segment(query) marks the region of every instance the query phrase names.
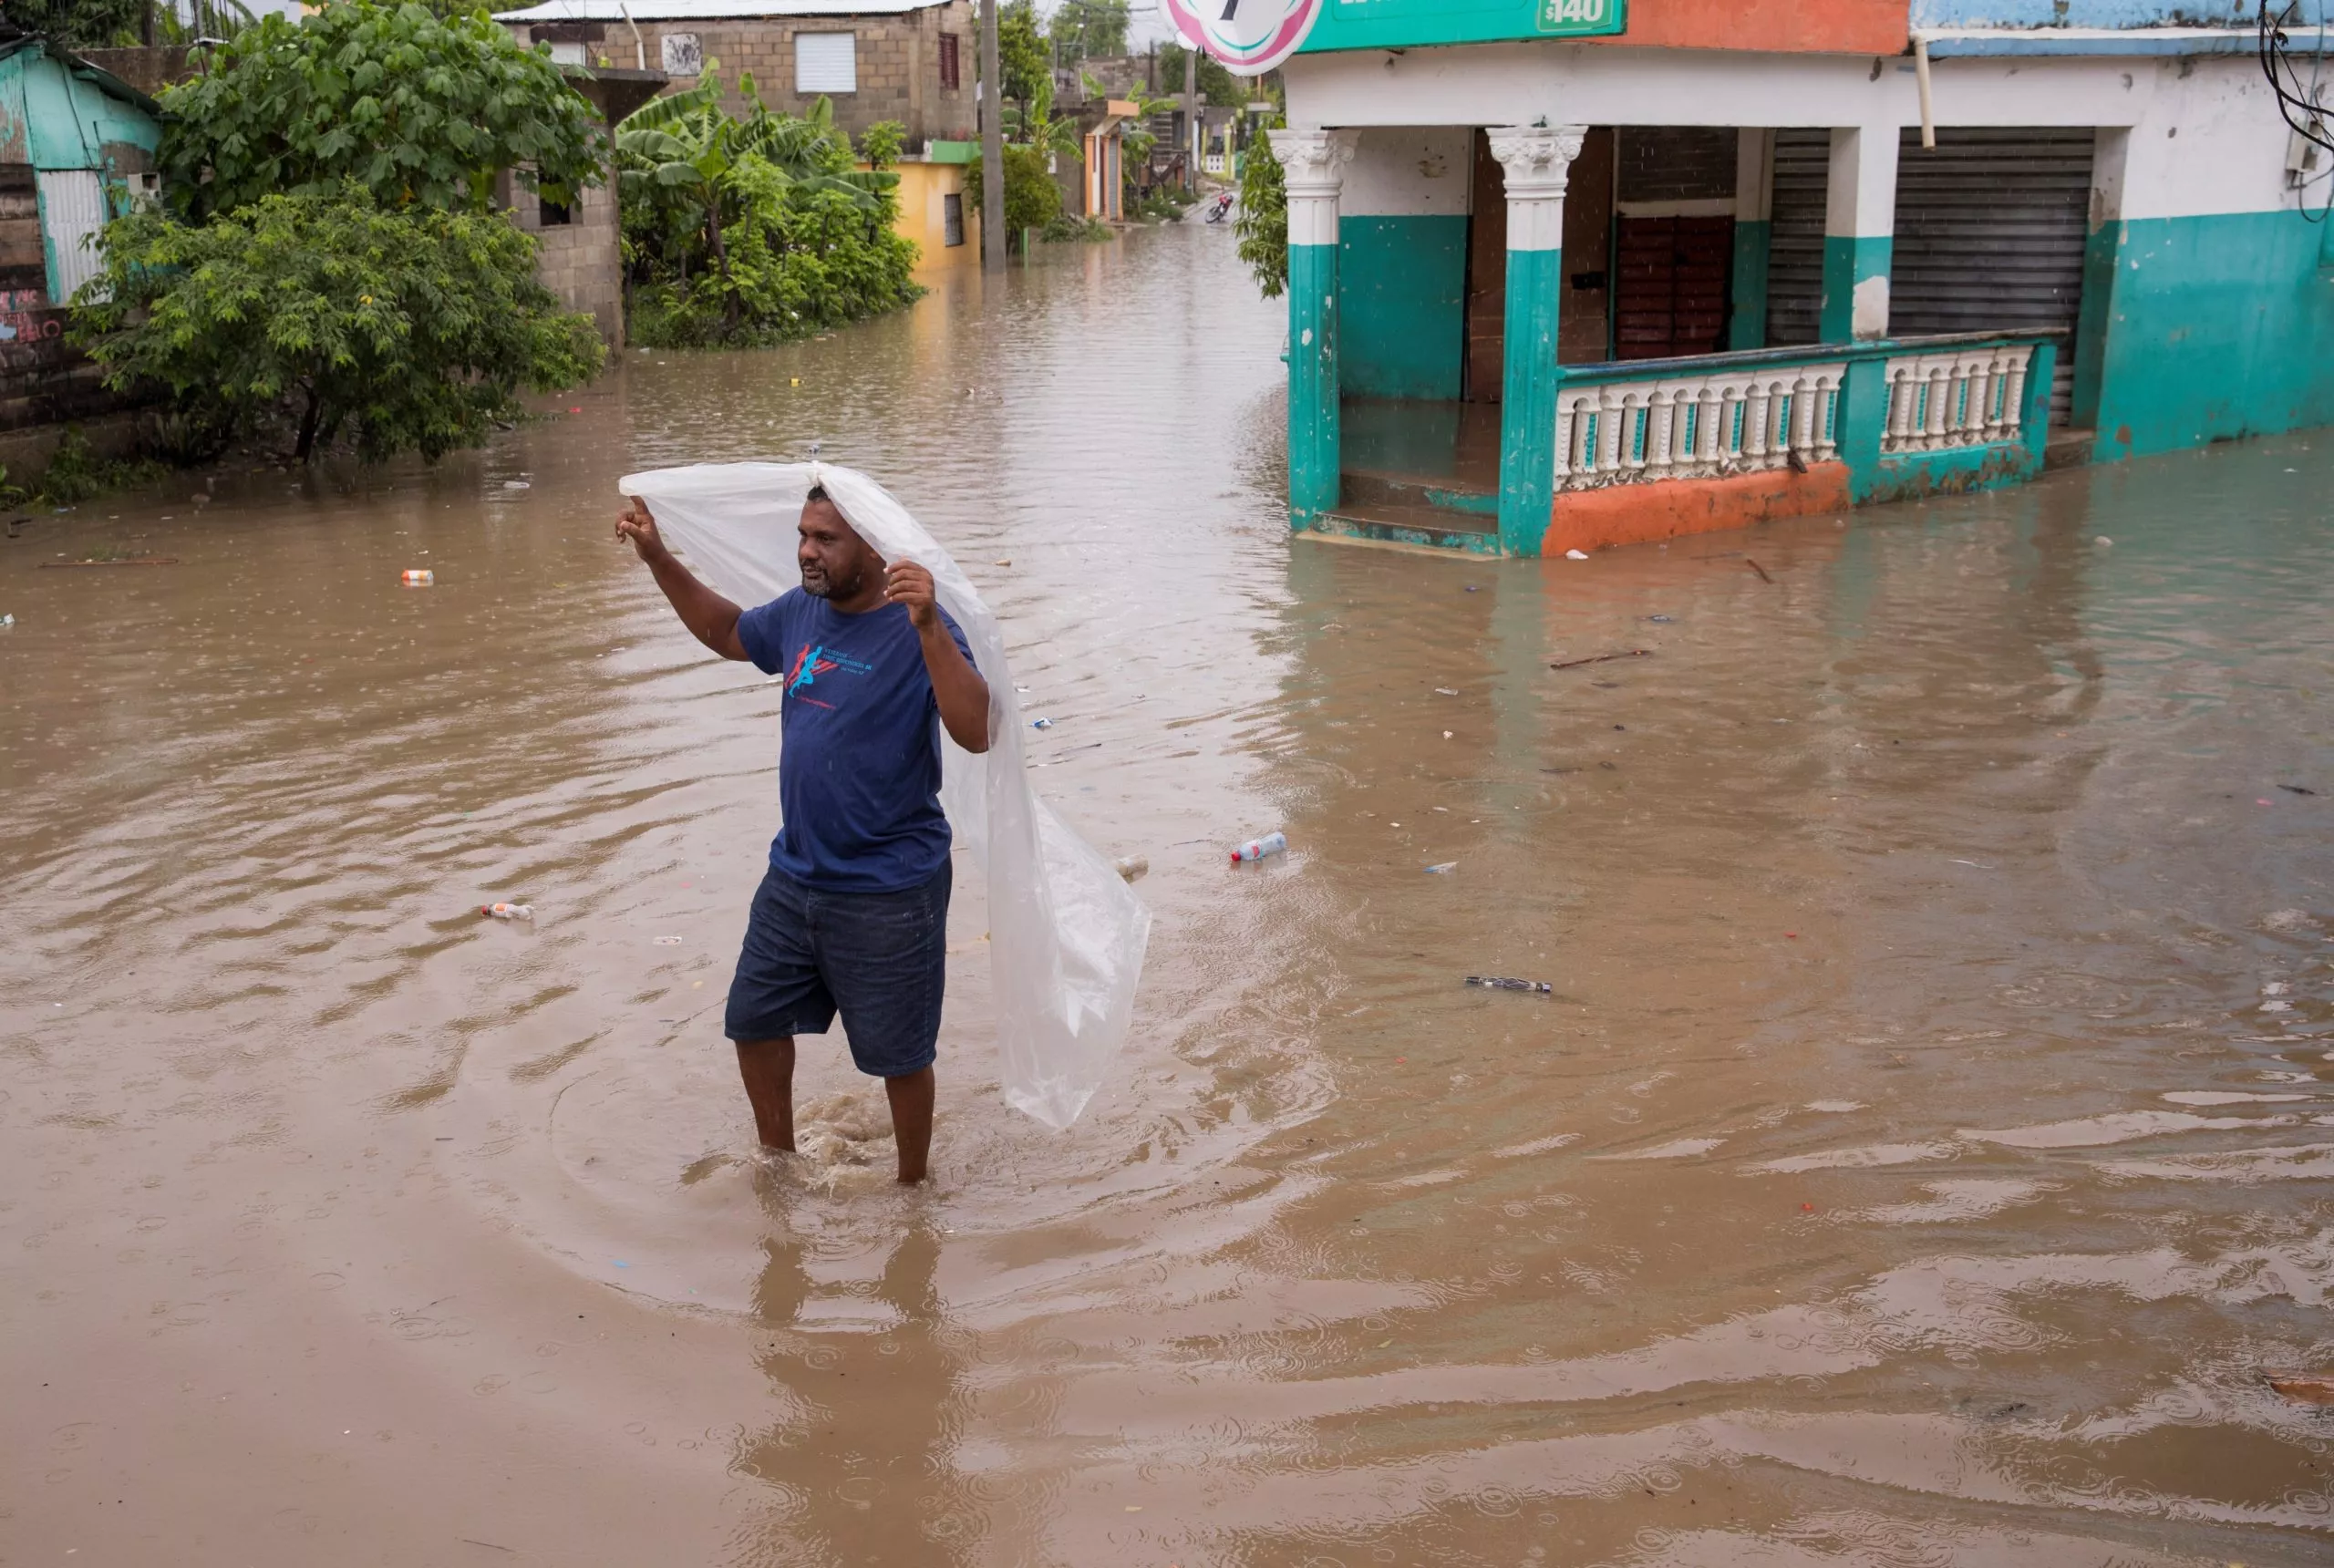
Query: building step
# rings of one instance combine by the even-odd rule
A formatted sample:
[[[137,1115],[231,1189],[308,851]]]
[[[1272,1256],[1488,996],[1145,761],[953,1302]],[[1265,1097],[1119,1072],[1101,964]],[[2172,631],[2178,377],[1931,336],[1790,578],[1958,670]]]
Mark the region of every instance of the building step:
[[[1430,506],[1396,503],[1358,504],[1348,500],[1334,511],[1316,514],[1309,531],[1321,535],[1479,554],[1499,554],[1500,543],[1495,517]]]
[[[2050,432],[2046,444],[2044,468],[2046,471],[2089,465],[2098,435],[2093,428],[2059,428]]]
[[[1341,510],[1380,508],[1424,509],[1496,518],[1499,500],[1497,491],[1466,480],[1445,476],[1428,476],[1377,470],[1348,469],[1340,474]]]

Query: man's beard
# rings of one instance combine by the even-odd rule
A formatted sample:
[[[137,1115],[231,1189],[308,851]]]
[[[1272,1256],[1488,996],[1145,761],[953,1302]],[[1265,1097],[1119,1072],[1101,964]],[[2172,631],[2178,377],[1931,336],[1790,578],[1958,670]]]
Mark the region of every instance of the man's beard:
[[[853,596],[860,591],[864,576],[863,573],[846,583],[837,581],[830,574],[822,573],[815,580],[808,573],[804,574],[802,583],[805,592],[813,597],[829,600]]]

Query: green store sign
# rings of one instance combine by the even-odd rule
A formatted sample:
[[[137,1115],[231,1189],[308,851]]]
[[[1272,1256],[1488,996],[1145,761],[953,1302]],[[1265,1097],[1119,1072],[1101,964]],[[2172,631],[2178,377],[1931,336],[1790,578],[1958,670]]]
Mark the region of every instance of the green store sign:
[[[1625,32],[1627,0],[1325,0],[1323,11],[1299,52],[1306,53],[1534,39],[1615,36]]]

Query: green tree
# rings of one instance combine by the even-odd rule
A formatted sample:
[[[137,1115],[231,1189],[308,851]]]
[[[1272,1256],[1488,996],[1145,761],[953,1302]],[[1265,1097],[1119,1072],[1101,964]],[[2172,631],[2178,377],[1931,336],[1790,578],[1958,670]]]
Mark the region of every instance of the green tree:
[[[346,438],[360,459],[374,462],[410,449],[431,460],[457,447],[475,445],[519,412],[518,392],[556,390],[591,378],[605,354],[590,317],[567,312],[533,277],[535,243],[499,215],[383,206],[354,182],[334,191],[271,195],[199,226],[141,211],[113,222],[105,232],[106,271],[77,299],[74,331],[116,391],[166,395],[177,414],[204,432],[212,453],[281,419],[293,432],[292,456],[305,462]]]
[[[1244,104],[1263,94],[1261,89],[1247,86],[1211,56],[1199,54],[1197,88],[1212,106]],[[1185,73],[1193,52],[1180,46],[1168,46],[1160,51],[1160,77],[1162,92],[1178,95],[1183,90]]]
[[[1047,153],[1039,147],[1016,141],[1004,148],[1006,183],[1006,223],[1009,240],[1028,230],[1041,230],[1061,214],[1061,191],[1048,170]],[[982,199],[984,170],[979,163],[968,166],[966,201],[966,211],[977,211]]]
[[[1061,0],[1048,22],[1048,34],[1060,61],[1066,64],[1090,57],[1118,57],[1127,54],[1131,22],[1129,0]]]
[[[1003,80],[1001,97],[1027,105],[1034,100],[1042,87],[1050,87],[1052,64],[1050,50],[1040,29],[1033,0],[1013,0],[1001,12],[999,21],[999,67]]]
[[[335,0],[295,26],[273,14],[210,54],[203,74],[160,95],[169,114],[159,157],[165,181],[191,218],[230,212],[271,192],[313,193],[356,181],[381,202],[484,211],[501,170],[553,201],[570,201],[578,188],[598,182],[606,149],[594,109],[566,81],[545,50],[522,48],[482,10],[441,18],[414,1]]]
[[[1279,297],[1286,290],[1288,275],[1287,202],[1285,173],[1266,137],[1259,134],[1253,141],[1242,165],[1239,214],[1236,222],[1238,257],[1250,267],[1265,299]]]
[[[68,47],[102,47],[136,42],[149,0],[6,0],[6,21],[24,31],[51,39]]]

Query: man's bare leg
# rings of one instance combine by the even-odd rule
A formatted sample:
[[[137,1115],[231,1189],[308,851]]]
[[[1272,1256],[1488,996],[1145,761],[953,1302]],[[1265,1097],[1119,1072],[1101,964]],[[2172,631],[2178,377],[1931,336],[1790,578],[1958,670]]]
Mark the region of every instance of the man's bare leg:
[[[795,1152],[791,1090],[796,1052],[792,1037],[765,1041],[736,1043],[741,1074],[753,1113],[760,1143],[770,1150]]]
[[[935,1069],[929,1067],[915,1074],[884,1080],[893,1126],[898,1159],[898,1182],[914,1185],[925,1180],[934,1120],[936,1080]]]

